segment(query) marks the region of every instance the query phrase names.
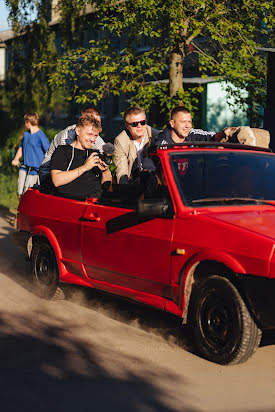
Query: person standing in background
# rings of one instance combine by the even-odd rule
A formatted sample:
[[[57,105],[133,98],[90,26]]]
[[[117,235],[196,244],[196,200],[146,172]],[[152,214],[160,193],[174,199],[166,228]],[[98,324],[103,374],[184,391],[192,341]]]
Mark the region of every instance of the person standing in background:
[[[15,156],[11,163],[14,166],[19,167],[18,188],[18,197],[20,199],[24,192],[38,182],[38,171],[44,157],[49,147],[49,142],[47,137],[43,131],[39,127],[39,117],[37,113],[28,113],[24,115],[25,125],[28,130],[24,133],[23,138]],[[23,156],[23,161],[20,165],[20,160]]]

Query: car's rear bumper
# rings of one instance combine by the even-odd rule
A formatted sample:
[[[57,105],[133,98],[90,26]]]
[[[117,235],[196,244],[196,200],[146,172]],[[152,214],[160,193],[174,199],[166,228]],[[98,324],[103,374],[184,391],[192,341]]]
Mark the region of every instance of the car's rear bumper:
[[[13,235],[16,245],[22,250],[25,255],[28,255],[27,247],[28,241],[31,236],[32,235],[28,232],[24,231],[17,231],[13,233]]]
[[[242,294],[258,326],[262,329],[275,329],[275,279],[271,279],[262,277],[240,275],[239,278]]]

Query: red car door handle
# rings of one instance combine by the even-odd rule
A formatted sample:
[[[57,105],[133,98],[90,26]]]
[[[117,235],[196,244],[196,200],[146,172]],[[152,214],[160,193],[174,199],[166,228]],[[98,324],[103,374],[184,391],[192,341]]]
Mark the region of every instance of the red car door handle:
[[[98,222],[100,221],[100,217],[97,216],[92,213],[86,217],[82,217],[79,219],[80,221],[93,222]]]

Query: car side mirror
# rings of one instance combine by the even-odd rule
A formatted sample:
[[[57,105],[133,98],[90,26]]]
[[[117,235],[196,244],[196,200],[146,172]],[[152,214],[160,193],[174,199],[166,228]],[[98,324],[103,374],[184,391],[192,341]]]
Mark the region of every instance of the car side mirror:
[[[138,202],[137,213],[139,217],[146,218],[154,218],[161,217],[164,215],[167,210],[168,206],[166,202],[165,202],[161,199],[148,199],[144,200],[141,200]]]

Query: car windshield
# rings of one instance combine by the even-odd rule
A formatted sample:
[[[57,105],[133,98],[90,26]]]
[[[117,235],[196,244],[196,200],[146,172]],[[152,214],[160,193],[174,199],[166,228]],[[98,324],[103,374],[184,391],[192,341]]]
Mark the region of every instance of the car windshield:
[[[225,205],[248,204],[254,204],[265,203],[265,201],[275,201],[275,155],[265,153],[245,152],[223,151],[204,152],[200,151],[195,153],[176,153],[171,155],[171,164],[174,176],[184,204],[190,207],[203,207],[211,205],[220,206]]]

